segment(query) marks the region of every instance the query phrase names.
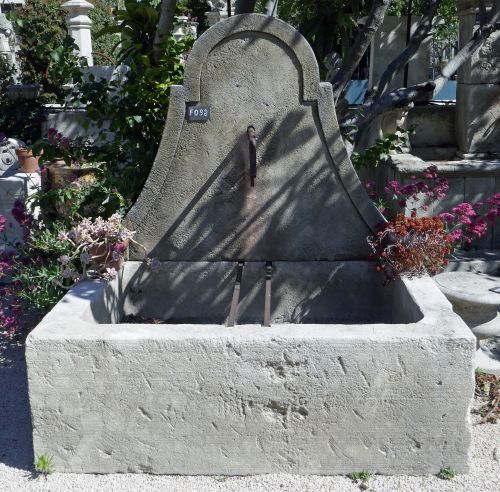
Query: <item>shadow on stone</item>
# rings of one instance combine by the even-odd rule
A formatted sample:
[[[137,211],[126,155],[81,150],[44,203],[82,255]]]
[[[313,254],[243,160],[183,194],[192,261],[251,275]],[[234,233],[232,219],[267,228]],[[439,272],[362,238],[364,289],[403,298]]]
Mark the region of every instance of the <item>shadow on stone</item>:
[[[28,395],[28,391],[24,349],[24,345],[18,342],[11,342],[4,340],[0,340],[0,462],[8,466],[31,471],[33,462],[32,429]]]

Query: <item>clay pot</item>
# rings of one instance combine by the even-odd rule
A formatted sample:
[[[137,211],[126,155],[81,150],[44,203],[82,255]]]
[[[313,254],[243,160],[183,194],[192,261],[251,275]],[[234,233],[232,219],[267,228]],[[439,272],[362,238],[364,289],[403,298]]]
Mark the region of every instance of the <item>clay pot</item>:
[[[38,164],[39,156],[35,157],[30,149],[23,148],[19,148],[15,150],[19,163],[21,171],[25,173],[32,173],[37,172],[39,168]]]
[[[124,257],[119,259],[113,260],[112,255],[112,246],[104,244],[89,246],[88,252],[92,257],[92,261],[95,263],[99,270],[104,270],[107,268],[114,268],[117,272],[122,268],[124,261]],[[125,242],[127,249],[128,247],[128,241]]]

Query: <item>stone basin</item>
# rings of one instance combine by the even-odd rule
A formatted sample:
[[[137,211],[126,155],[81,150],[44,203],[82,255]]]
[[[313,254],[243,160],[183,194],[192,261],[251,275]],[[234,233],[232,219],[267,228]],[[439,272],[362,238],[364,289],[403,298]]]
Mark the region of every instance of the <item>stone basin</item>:
[[[387,290],[369,262],[342,262],[330,266],[327,282],[304,300],[296,283],[299,271],[311,274],[315,265],[277,265],[273,293],[273,325],[269,328],[260,325],[262,288],[257,284],[245,290],[245,279],[250,287],[251,273],[243,277],[240,321],[253,321],[230,328],[221,323],[229,310],[228,291],[234,265],[213,265],[206,277],[198,281],[207,265],[198,265],[183,276],[186,266],[167,267],[153,277],[139,262],[127,262],[120,277],[110,283],[83,282],[74,287],[28,336],[26,349],[35,456],[45,453],[53,457],[56,471],[96,473],[127,472],[240,475],[257,473],[344,474],[356,469],[389,474],[434,473],[447,466],[466,473],[470,438],[469,407],[473,386],[474,338],[429,277],[399,281]],[[119,324],[126,313],[182,320],[191,319],[191,324]],[[177,297],[164,276],[186,289]],[[295,322],[283,314],[291,307],[297,308]],[[217,307],[208,324],[208,304]],[[351,314],[335,315],[338,305]],[[206,289],[218,277],[218,289]],[[364,282],[342,282],[360,276]]]
[[[76,285],[28,336],[26,349],[35,454],[51,455],[57,471],[98,473],[127,472],[234,475],[262,473],[333,474],[364,470],[390,474],[431,474],[448,467],[467,472],[470,440],[469,408],[474,390],[474,336],[430,278],[400,280],[385,288],[369,257],[367,239],[384,219],[361,185],[346,152],[335,115],[332,85],[320,82],[317,61],[309,44],[294,28],[275,18],[253,14],[234,16],[213,26],[197,40],[186,62],[183,86],[173,86],[163,138],[146,184],[126,219],[135,234],[129,260],[118,278],[109,284],[85,282]],[[235,326],[225,326],[237,287],[237,263],[245,262]],[[263,326],[264,307],[266,275],[271,275],[270,326]],[[167,324],[119,323],[129,315],[165,320]],[[144,252],[160,262],[160,272],[154,276],[143,267]],[[190,119],[190,113],[203,110],[204,121]],[[248,127],[254,127],[258,143],[249,140]],[[272,262],[272,275],[265,269]]]

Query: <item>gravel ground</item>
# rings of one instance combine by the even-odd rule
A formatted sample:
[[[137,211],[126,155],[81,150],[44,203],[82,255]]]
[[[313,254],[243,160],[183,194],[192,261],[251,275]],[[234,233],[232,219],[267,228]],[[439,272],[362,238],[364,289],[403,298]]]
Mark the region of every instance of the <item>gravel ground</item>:
[[[170,476],[136,475],[132,474],[106,475],[53,474],[45,477],[33,474],[33,451],[31,445],[31,430],[24,359],[24,348],[20,343],[0,346],[0,492],[56,491],[60,492],[83,491],[105,492],[109,491],[138,492],[160,491],[164,492],[245,491],[310,491],[347,492],[360,490],[359,486],[345,477],[337,476],[299,476],[282,474],[240,477]],[[448,482],[433,476],[372,476],[368,482],[369,491],[399,491],[410,492],[441,491],[500,492],[500,424],[486,424],[473,426],[472,465],[471,473],[458,476]]]

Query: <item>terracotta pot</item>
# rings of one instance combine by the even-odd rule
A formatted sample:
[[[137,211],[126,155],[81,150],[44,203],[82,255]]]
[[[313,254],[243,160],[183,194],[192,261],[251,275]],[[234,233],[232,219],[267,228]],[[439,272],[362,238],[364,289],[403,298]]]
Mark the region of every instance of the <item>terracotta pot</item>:
[[[113,261],[112,254],[112,245],[101,244],[89,247],[88,252],[92,257],[92,261],[95,263],[99,270],[103,270],[107,268],[114,268],[117,272],[122,268],[124,261],[124,257]],[[126,246],[128,249],[128,241],[126,241]]]
[[[39,157],[34,156],[31,150],[24,148],[19,148],[15,150],[19,163],[21,171],[25,173],[32,173],[36,172],[39,168],[38,163]]]

